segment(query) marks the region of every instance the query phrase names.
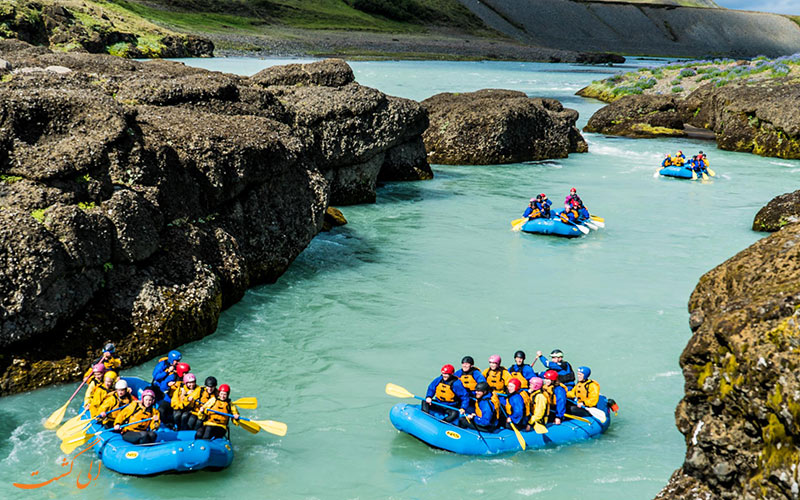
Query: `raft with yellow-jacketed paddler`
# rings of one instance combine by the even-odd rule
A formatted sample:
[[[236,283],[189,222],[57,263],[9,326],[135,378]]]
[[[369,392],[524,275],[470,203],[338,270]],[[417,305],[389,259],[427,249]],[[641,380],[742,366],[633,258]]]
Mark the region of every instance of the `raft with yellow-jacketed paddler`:
[[[583,366],[573,371],[571,365],[563,359],[563,353],[557,349],[552,352],[550,362],[539,351],[532,365],[525,364],[525,352],[515,352],[515,364],[509,369],[502,367],[500,355],[489,356],[489,367],[482,371],[476,368],[472,356],[462,358],[462,368],[456,372],[451,364],[443,365],[440,376],[431,382],[424,398],[413,394],[402,387],[389,383],[386,387],[387,394],[397,397],[421,399],[421,404],[397,404],[390,410],[390,420],[396,428],[435,448],[468,455],[488,455],[568,444],[595,438],[604,433],[611,425],[611,414],[618,411],[617,403],[600,394],[600,386],[591,376],[591,368]],[[538,373],[534,371],[535,361],[541,361],[545,369]]]
[[[596,230],[605,227],[604,219],[595,215],[591,215],[578,194],[574,186],[565,200],[563,209],[551,209],[552,203],[545,193],[541,193],[534,198],[530,199],[528,207],[524,211],[522,218],[511,221],[512,230],[538,234],[555,235],[570,238],[579,237],[588,233],[592,230]]]
[[[203,386],[199,386],[190,366],[181,360],[182,354],[174,349],[155,366],[151,383],[137,377],[118,377],[121,361],[114,353],[116,348],[110,343],[105,346],[102,356],[88,371],[83,381],[67,402],[45,421],[45,428],[54,429],[59,426],[69,405],[83,386],[87,386],[83,401],[82,411],[59,427],[56,433],[61,440],[61,450],[68,456],[80,448],[93,448],[105,467],[123,474],[146,476],[170,472],[223,469],[232,463],[234,454],[229,435],[230,422],[254,434],[263,430],[283,437],[287,426],[281,422],[253,420],[240,415],[239,409],[256,409],[259,402],[253,396],[231,401],[231,387],[227,384],[218,385],[215,376],[207,377]]]

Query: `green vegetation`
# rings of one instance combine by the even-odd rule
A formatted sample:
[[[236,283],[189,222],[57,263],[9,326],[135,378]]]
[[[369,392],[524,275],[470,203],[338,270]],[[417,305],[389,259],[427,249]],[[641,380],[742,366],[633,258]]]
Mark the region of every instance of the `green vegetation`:
[[[90,210],[94,208],[97,206],[95,202],[87,202],[89,203],[84,202],[80,202],[76,205],[82,210]]]
[[[701,86],[707,84],[721,87],[733,82],[752,83],[771,78],[800,78],[800,52],[791,56],[785,56],[774,59],[760,56],[743,63],[728,59],[702,60],[668,64],[652,68],[643,68],[638,71],[615,75],[604,80],[596,81],[581,91],[580,95],[597,98],[607,102],[612,102],[624,96],[644,93],[651,94],[673,94],[683,96],[687,95]]]
[[[44,214],[46,210],[46,208],[42,208],[44,209],[39,209],[31,211],[31,216],[36,220],[41,223],[43,222],[44,218]]]
[[[24,178],[20,176],[6,175],[0,175],[0,183],[7,184],[11,184],[19,181],[23,179]]]

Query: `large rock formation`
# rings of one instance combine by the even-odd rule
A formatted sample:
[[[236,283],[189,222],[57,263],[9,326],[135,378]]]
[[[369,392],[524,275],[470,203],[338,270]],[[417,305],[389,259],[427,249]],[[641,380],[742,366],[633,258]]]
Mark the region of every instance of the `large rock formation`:
[[[276,280],[322,227],[328,203],[343,205],[374,200],[377,178],[430,178],[420,137],[429,122],[421,105],[355,84],[351,68],[338,59],[289,68],[271,68],[249,78],[190,68],[170,61],[140,63],[109,56],[55,53],[18,42],[0,40],[0,55],[14,70],[0,82],[0,342],[0,395],[79,377],[105,340],[115,341],[127,364],[137,364],[167,349],[214,332],[220,311],[239,300],[249,286]]]
[[[789,224],[800,222],[800,190],[788,193],[776,197],[759,210],[754,219],[752,229],[756,231],[774,232]]]
[[[710,83],[700,87],[683,99],[668,96],[648,95],[633,95],[624,97],[600,109],[591,117],[584,131],[635,137],[652,137],[662,135],[685,135],[684,123],[713,131],[718,145],[722,149],[790,159],[800,159],[800,114],[796,112],[800,105],[800,83],[789,79],[770,79],[753,82],[737,81],[718,88]]]
[[[559,101],[552,99],[530,98],[520,91],[485,89],[476,92],[459,94],[445,93],[435,95],[421,102],[430,115],[430,125],[423,137],[430,162],[444,164],[497,164],[566,157],[571,152],[586,152],[589,148],[575,125],[578,115],[576,110],[564,108]]]
[[[687,451],[684,465],[675,472],[657,499],[795,499],[799,497],[798,468],[800,461],[800,275],[800,224],[791,224],[746,249],[702,277],[690,298],[690,325],[694,333],[680,359],[685,381],[685,394],[676,411],[677,426],[686,438]]]

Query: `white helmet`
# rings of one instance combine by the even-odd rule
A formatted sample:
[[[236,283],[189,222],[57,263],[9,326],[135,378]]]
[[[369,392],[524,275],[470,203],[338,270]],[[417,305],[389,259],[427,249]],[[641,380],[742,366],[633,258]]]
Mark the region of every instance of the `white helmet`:
[[[128,384],[125,380],[121,379],[120,379],[116,382],[115,387],[115,389],[126,389],[128,388]]]

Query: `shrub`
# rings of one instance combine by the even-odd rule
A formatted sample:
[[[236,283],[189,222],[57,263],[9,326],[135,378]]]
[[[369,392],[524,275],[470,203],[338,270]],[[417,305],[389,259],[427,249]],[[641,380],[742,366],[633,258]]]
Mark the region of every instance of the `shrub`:
[[[676,78],[669,82],[673,85],[679,85],[681,83],[681,79],[680,78]]]
[[[676,93],[682,92],[684,90],[682,86],[678,85],[672,87],[671,92]]]
[[[689,68],[685,68],[680,71],[679,75],[682,79],[683,78],[694,76],[696,75],[696,73],[693,69]]]

